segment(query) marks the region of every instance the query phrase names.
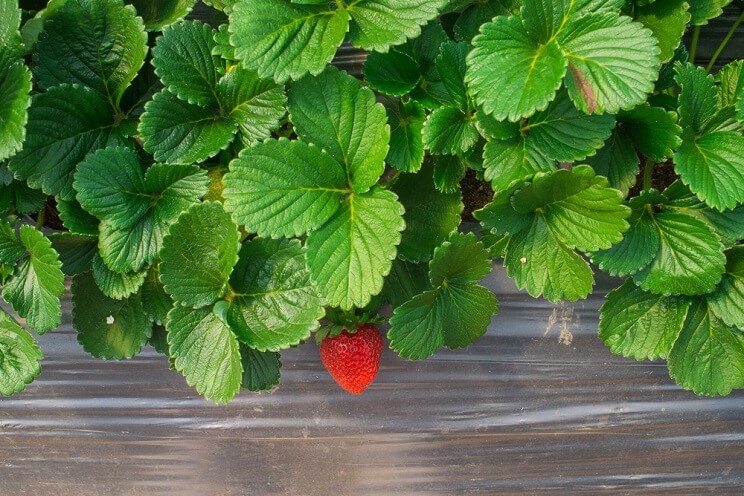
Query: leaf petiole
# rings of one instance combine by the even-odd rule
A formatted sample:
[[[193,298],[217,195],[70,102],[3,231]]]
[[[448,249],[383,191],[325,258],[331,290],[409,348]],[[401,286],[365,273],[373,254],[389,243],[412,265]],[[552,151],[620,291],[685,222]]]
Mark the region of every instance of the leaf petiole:
[[[736,31],[739,26],[744,19],[744,12],[743,10],[737,19],[733,24],[730,29],[725,36],[712,56],[706,68],[706,72],[709,73],[720,55],[726,47]]]

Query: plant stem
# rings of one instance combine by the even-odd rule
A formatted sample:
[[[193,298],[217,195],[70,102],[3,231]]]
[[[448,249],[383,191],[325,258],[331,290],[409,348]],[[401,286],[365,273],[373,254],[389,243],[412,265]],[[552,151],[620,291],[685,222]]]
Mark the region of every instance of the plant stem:
[[[36,228],[40,231],[43,228],[45,220],[46,204],[37,212],[37,224]]]
[[[694,27],[689,54],[689,62],[694,64],[701,28],[699,25]]]
[[[655,164],[654,159],[648,158],[644,166],[644,170],[643,181],[642,185],[644,190],[649,190],[652,186],[652,177],[653,169]]]
[[[730,40],[733,36],[738,27],[744,19],[744,10],[737,19],[733,24],[728,32],[712,56],[706,68],[706,72],[710,73],[711,70],[718,58],[722,52],[726,47]]]

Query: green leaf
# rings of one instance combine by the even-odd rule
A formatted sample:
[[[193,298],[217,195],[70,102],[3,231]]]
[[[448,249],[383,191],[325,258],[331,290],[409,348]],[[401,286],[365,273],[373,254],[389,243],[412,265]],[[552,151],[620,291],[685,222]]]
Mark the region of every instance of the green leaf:
[[[179,164],[189,164],[203,161],[215,155],[230,144],[237,129],[235,123],[230,119],[216,115],[211,109],[191,104],[164,90],[157,94],[147,103],[139,125],[139,131],[145,150],[153,154],[157,161]]]
[[[220,56],[223,59],[232,62],[238,61],[235,55],[235,48],[230,43],[229,25],[226,23],[220,25],[214,38],[215,46],[212,50],[212,54]]]
[[[94,216],[105,220],[113,227],[125,229],[136,223],[149,210],[152,199],[149,195],[145,194],[144,171],[135,152],[128,148],[120,147],[107,147],[89,155],[78,165],[73,186],[77,193],[77,198],[83,208]]]
[[[305,261],[305,253],[298,240],[272,240],[256,238],[243,244],[238,263],[230,279],[230,284],[235,295],[231,300],[226,314],[227,322],[240,341],[259,351],[277,351],[294,346],[308,338],[319,326],[318,320],[324,315],[323,303],[313,286]]]
[[[363,70],[364,78],[371,88],[379,92],[395,96],[405,95],[414,89],[418,84],[421,77],[419,65],[408,55],[396,50],[392,50],[386,53],[373,52],[366,58]]]
[[[69,201],[75,198],[72,186],[75,167],[90,153],[106,146],[124,146],[128,144],[116,127],[110,107],[92,90],[79,86],[61,85],[50,89],[45,93],[35,95],[28,112],[29,116],[24,147],[9,163],[9,168],[18,179],[27,181],[30,187],[43,190],[47,195],[58,195],[60,199]]]
[[[62,232],[50,235],[49,238],[55,251],[59,254],[59,258],[62,263],[62,272],[67,276],[72,276],[87,271],[91,270],[93,258],[97,255],[98,247],[98,241],[96,235],[77,234]]]
[[[625,196],[636,181],[639,170],[640,160],[629,137],[618,126],[613,131],[603,147],[599,149],[595,155],[586,159],[586,163],[592,166],[597,174],[607,177],[610,186],[621,191]]]
[[[75,276],[72,283],[73,325],[78,333],[78,341],[86,351],[95,357],[118,360],[131,358],[138,354],[146,343],[152,332],[151,322],[144,313],[139,295],[134,295],[126,299],[118,300],[111,299],[102,293],[96,284],[90,271]]]
[[[728,326],[711,314],[704,299],[698,297],[690,308],[682,330],[668,358],[669,375],[680,385],[700,395],[728,395],[732,389],[744,387],[744,333]]]
[[[578,108],[588,113],[615,113],[620,110],[632,108],[646,100],[647,96],[654,88],[654,81],[658,78],[659,48],[653,35],[639,23],[631,22],[630,18],[612,13],[591,13],[579,18],[574,18],[567,22],[565,28],[559,36],[559,42],[568,62],[568,76],[565,83],[571,98]]]
[[[712,293],[707,294],[706,298],[711,312],[728,325],[744,330],[744,246],[738,245],[726,251],[727,258],[726,271],[721,282]]]
[[[29,188],[25,182],[13,180],[9,186],[0,186],[0,210],[6,211],[10,211],[14,210],[16,214],[22,215],[36,213],[47,204],[48,196],[41,191]]]
[[[23,391],[41,371],[40,362],[43,355],[33,336],[20,326],[10,314],[0,308],[0,394],[7,396]],[[0,14],[2,14],[2,3],[0,3]]]
[[[725,258],[720,240],[711,228],[703,221],[682,213],[672,212],[664,212],[654,215],[654,221],[661,237],[658,251],[652,263],[634,275],[634,282],[645,290],[664,295],[682,294],[693,295],[705,293],[714,289],[724,272]]]
[[[355,78],[332,67],[316,77],[308,76],[292,84],[289,95],[289,113],[297,135],[302,139],[323,149],[345,168],[349,186],[357,192],[364,192],[375,184],[384,171],[384,160],[387,154],[390,131],[386,121],[385,108],[376,102],[374,94],[370,89],[362,88]]]
[[[231,35],[230,42],[235,47],[235,54],[245,66],[258,72],[261,77],[271,78],[280,83],[284,83],[289,79],[297,79],[308,73],[319,74],[331,60],[346,34],[349,22],[349,13],[344,9],[335,10],[329,9],[328,5],[300,5],[280,0],[254,0],[250,2],[237,2],[230,16],[229,28]]]
[[[577,166],[570,170],[559,170],[549,174],[539,174],[530,185],[517,192],[512,198],[512,205],[517,212],[525,213],[542,208],[546,222],[554,232],[560,232],[563,240],[568,247],[586,251],[595,251],[608,248],[622,238],[622,234],[628,227],[626,220],[631,210],[622,204],[623,197],[618,191],[609,187],[606,178],[596,175],[589,166]]]
[[[474,212],[474,217],[479,220],[485,231],[491,231],[495,234],[504,235],[516,233],[526,228],[531,224],[533,216],[531,212],[527,213],[516,212],[512,205],[511,199],[514,192],[526,185],[526,183],[514,181],[509,188],[495,193],[492,201],[483,208]]]
[[[96,284],[103,294],[110,298],[118,300],[126,298],[139,291],[147,275],[147,271],[122,274],[113,271],[106,266],[100,255],[96,254],[92,261],[92,272],[94,280]]]
[[[690,128],[695,135],[703,132],[708,124],[716,115],[717,109],[718,96],[713,77],[707,74],[704,68],[688,63],[684,65],[679,64],[675,66],[675,79],[681,90],[678,99],[678,111],[680,118],[679,124],[684,128]]]
[[[452,99],[458,108],[464,111],[468,110],[470,106],[467,90],[465,83],[465,76],[467,69],[466,59],[471,47],[465,43],[457,43],[449,41],[444,43],[440,47],[440,53],[436,60],[436,65],[443,83]]]
[[[390,273],[386,276],[382,293],[385,299],[395,308],[405,303],[421,293],[433,289],[428,276],[428,263],[414,263],[405,261],[398,258],[393,261]]]
[[[460,191],[459,183],[465,176],[467,169],[467,163],[457,155],[444,155],[436,157],[434,165],[434,178],[435,186],[441,193],[455,193]]]
[[[681,178],[700,199],[704,200],[707,204],[720,210],[733,209],[740,203],[744,203],[744,169],[744,137],[738,132],[713,132],[695,139],[686,136],[682,145],[674,155],[675,169]]]
[[[20,43],[20,38],[18,32],[22,17],[18,2],[10,0],[3,0],[0,4],[0,19],[3,19],[0,23],[0,52],[0,56],[2,56],[2,51],[7,50]],[[14,56],[18,54],[12,53],[8,55]]]
[[[251,144],[269,138],[272,130],[278,129],[280,119],[285,116],[287,99],[283,87],[278,86],[272,81],[259,78],[256,73],[238,66],[223,76],[219,82],[217,90],[228,117],[238,124],[244,143]]]
[[[473,117],[454,107],[444,106],[433,111],[429,116],[424,124],[423,131],[423,140],[425,147],[434,154],[444,154],[453,155],[466,153],[477,143],[479,136]]]
[[[707,24],[710,19],[713,19],[721,15],[725,6],[732,2],[729,0],[693,0],[689,2],[689,9],[691,16],[690,24],[694,26],[703,25]]]
[[[223,177],[224,185],[225,209],[234,213],[239,223],[262,236],[285,237],[298,236],[321,227],[339,208],[344,195],[348,193],[346,175],[342,166],[326,153],[315,147],[299,141],[271,140],[244,150],[231,165],[231,171]]]
[[[403,357],[414,360],[423,359],[433,354],[442,346],[461,348],[470,344],[485,333],[493,315],[498,312],[498,303],[494,295],[487,289],[475,284],[491,271],[488,253],[474,235],[457,233],[435,250],[430,266],[429,277],[435,289],[422,293],[395,309],[388,336],[391,341],[390,347]]]
[[[31,102],[29,94],[31,90],[31,74],[21,60],[13,61],[9,58],[5,61],[0,52],[0,161],[12,156],[22,148],[26,132],[25,128],[28,118],[27,110]]]
[[[420,69],[421,80],[417,88],[412,91],[410,95],[413,100],[430,109],[436,108],[443,103],[451,103],[448,92],[442,81],[436,66],[436,59],[439,53],[439,49],[442,43],[449,39],[440,22],[432,21],[423,28],[420,36],[409,40],[404,44],[392,49],[407,54],[416,61]]]
[[[421,31],[421,27],[438,15],[440,9],[446,4],[448,0],[354,0],[346,7],[351,17],[349,32],[349,40],[354,46],[370,51],[387,51],[390,46],[402,44],[408,38],[416,38]]]
[[[24,244],[17,238],[14,227],[6,222],[0,222],[0,264],[10,264],[15,265],[20,259],[26,251]]]
[[[26,325],[40,333],[44,333],[56,327],[61,323],[61,309],[60,298],[64,290],[64,276],[61,269],[62,265],[48,238],[31,226],[22,225],[19,232],[19,237],[28,254],[22,258],[14,273],[7,281],[3,289],[3,298],[12,305],[17,314],[26,319]]]
[[[688,12],[689,4],[684,0],[655,0],[654,2],[641,6],[636,6],[634,18],[652,31],[654,35],[659,41],[661,62],[666,62],[672,59],[676,48],[680,45],[681,40],[692,15]]]
[[[214,38],[216,31],[207,24],[196,21],[186,21],[166,27],[158,38],[152,52],[152,64],[163,85],[174,95],[193,104],[205,106],[217,104],[216,87],[222,62],[212,52],[216,45]]]
[[[613,353],[638,360],[667,358],[682,328],[690,304],[689,300],[679,297],[666,297],[644,291],[636,286],[632,281],[627,281],[622,286],[610,292],[600,310],[599,336]]]
[[[640,152],[658,162],[662,161],[673,156],[674,150],[678,148],[682,142],[680,136],[682,130],[676,123],[677,117],[674,112],[668,112],[661,108],[651,106],[643,104],[630,111],[622,113],[617,117],[623,132]]]
[[[733,105],[742,98],[742,91],[744,91],[744,60],[738,59],[726,65],[717,73],[715,78],[718,83],[720,83],[718,95],[719,95],[719,107],[721,108]]]
[[[463,207],[459,193],[440,193],[435,187],[433,180],[433,167],[427,166],[424,171],[418,174],[408,174],[400,176],[391,189],[398,197],[405,210],[404,216],[405,226],[398,252],[399,258],[414,262],[426,261],[430,259],[435,248],[447,239],[452,231],[456,230],[461,221],[460,217]]]
[[[121,228],[114,226],[105,218],[100,226],[99,251],[106,265],[116,272],[138,272],[144,266],[152,262],[160,250],[163,238],[166,234],[169,226],[177,219],[180,214],[198,201],[207,191],[208,178],[205,172],[194,166],[154,164],[147,170],[144,180],[144,189],[141,193],[150,197],[150,208],[129,227]]]
[[[421,168],[424,158],[424,147],[422,134],[425,116],[424,108],[412,100],[406,103],[402,102],[395,108],[387,109],[388,120],[391,130],[389,150],[385,161],[392,166],[404,172],[416,172]]]
[[[251,391],[257,392],[271,389],[279,384],[281,363],[279,353],[275,352],[261,352],[241,344],[240,347],[241,358],[244,371],[241,386]]]
[[[149,31],[159,31],[164,27],[186,16],[191,10],[195,3],[195,0],[160,0],[156,1],[146,0],[127,0],[135,6],[138,15],[143,18],[145,25]]]
[[[212,7],[217,10],[223,11],[225,14],[229,14],[232,12],[233,8],[240,0],[202,0],[203,3]]]
[[[492,21],[482,25],[480,34],[473,38],[473,49],[468,56],[468,69],[466,77],[471,93],[476,101],[486,113],[491,114],[498,120],[516,121],[546,107],[553,98],[561,84],[567,68],[567,62],[555,39],[544,44],[530,36],[518,17],[496,17]]]
[[[80,204],[76,201],[67,201],[57,200],[57,210],[61,221],[66,229],[70,232],[83,235],[88,235],[97,236],[99,231],[99,220],[84,210]]]
[[[212,304],[226,292],[230,275],[238,259],[240,234],[235,224],[219,203],[208,202],[193,206],[179,217],[163,240],[161,252],[160,278],[168,294],[179,303],[196,308]]]
[[[529,119],[529,123],[524,132],[530,132],[526,140],[534,142],[531,148],[536,148],[542,154],[555,161],[571,162],[584,159],[602,146],[615,126],[615,118],[610,115],[587,115],[575,108],[565,91],[561,91],[545,110],[537,113]]]
[[[208,181],[206,173],[193,166],[154,164],[143,177],[142,166],[135,152],[124,148],[107,148],[92,155],[79,166],[74,185],[78,190],[78,195],[84,207],[103,221],[100,227],[100,249],[102,258],[111,269],[119,273],[138,272],[147,263],[151,262],[159,250],[161,241],[169,225],[187,208],[205,194]],[[110,163],[115,163],[119,166],[112,172]]]
[[[621,241],[607,250],[598,251],[592,255],[592,262],[598,265],[600,269],[613,276],[626,277],[636,273],[646,267],[654,260],[658,253],[661,235],[654,222],[653,216],[645,213],[636,219]]]
[[[148,271],[140,292],[143,308],[149,319],[157,324],[164,325],[166,321],[167,314],[174,306],[174,302],[166,292],[159,278],[160,273],[158,265],[152,265]]]
[[[506,140],[495,140],[487,143],[484,148],[483,163],[484,171],[483,176],[485,180],[490,181],[494,191],[502,191],[506,189],[515,181],[528,179],[538,172],[549,172],[556,169],[554,163],[543,155],[540,149],[536,147],[534,140],[519,137]]]
[[[498,120],[493,117],[493,115],[487,114],[481,109],[476,110],[476,126],[481,134],[487,141],[503,140],[507,140],[518,137],[521,135],[520,129],[521,127],[520,123]]]
[[[103,0],[99,1],[71,0],[47,17],[34,53],[35,73],[41,86],[48,89],[63,83],[80,84],[94,90],[110,105],[109,112],[117,107],[122,95],[142,67],[147,53],[147,38],[141,18],[137,17],[134,7],[124,5],[121,0]]]
[[[404,210],[394,193],[381,189],[374,189],[367,193],[351,195],[341,206],[337,213],[319,229],[311,233],[307,241],[307,260],[311,275],[320,293],[330,306],[338,306],[345,310],[366,305],[371,297],[382,290],[384,276],[389,273],[391,264],[396,255],[396,246],[400,243],[402,230],[405,226],[403,219]]]
[[[239,390],[242,382],[243,370],[238,340],[227,325],[209,308],[193,309],[177,305],[168,315],[167,324],[168,340],[170,355],[174,358],[176,370],[185,376],[187,383],[206,398],[216,403],[226,403],[232,399]]]
[[[479,28],[485,23],[497,16],[503,16],[518,15],[520,6],[522,2],[518,0],[497,0],[499,1],[478,2],[474,2],[463,11],[455,22],[453,30],[456,39],[470,43],[474,36],[479,33]]]
[[[557,302],[563,299],[571,301],[585,298],[591,291],[595,281],[589,264],[563,243],[549,226],[542,215],[534,215],[529,227],[518,232],[511,237],[507,246],[504,261],[509,276],[514,279],[518,289],[525,289],[533,297],[543,297],[552,302]]]

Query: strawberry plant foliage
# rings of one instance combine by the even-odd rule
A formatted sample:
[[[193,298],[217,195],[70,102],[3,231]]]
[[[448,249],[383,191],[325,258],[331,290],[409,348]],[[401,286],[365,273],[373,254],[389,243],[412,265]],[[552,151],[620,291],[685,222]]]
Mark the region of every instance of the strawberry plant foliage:
[[[255,0],[203,1],[210,24],[188,17],[196,1],[65,0],[36,11],[21,10],[16,0],[0,0],[0,277],[2,296],[29,328],[41,334],[60,325],[65,276],[72,278],[73,323],[81,346],[95,357],[118,360],[134,358],[149,343],[202,395],[218,403],[230,401],[240,390],[263,391],[279,384],[282,351],[316,337],[317,342],[354,342],[353,331],[385,320],[385,304],[393,307],[387,332],[390,348],[405,359],[425,359],[443,347],[464,348],[486,332],[498,309],[497,299],[481,282],[498,259],[520,289],[554,302],[587,298],[598,270],[626,279],[608,294],[600,313],[599,336],[612,352],[636,359],[666,359],[673,380],[698,394],[725,394],[744,385],[744,73],[741,59],[716,70],[716,55],[702,68],[695,40],[685,47],[683,34],[718,17],[729,1],[512,0]],[[41,352],[32,335],[5,312],[0,313],[0,395],[20,392],[40,371]],[[468,172],[493,187],[494,198],[474,214],[481,224],[479,235],[461,233],[463,205],[460,182]],[[335,67],[332,62],[342,42],[367,52],[359,79]],[[30,213],[40,227],[53,207],[62,223],[51,235],[28,224]],[[364,373],[363,388],[374,378],[379,354],[375,331],[374,366]],[[659,170],[675,177],[660,182]]]

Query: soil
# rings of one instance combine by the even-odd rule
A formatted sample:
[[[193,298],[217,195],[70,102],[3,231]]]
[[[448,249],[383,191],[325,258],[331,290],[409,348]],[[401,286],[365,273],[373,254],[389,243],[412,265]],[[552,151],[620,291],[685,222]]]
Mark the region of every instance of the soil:
[[[670,161],[669,161],[654,165],[651,184],[653,188],[662,191],[680,177],[674,170],[674,164]],[[630,189],[628,197],[631,198],[637,196],[643,188],[642,185],[643,175],[642,173],[638,175],[636,184]]]
[[[473,212],[483,207],[493,199],[493,191],[489,183],[478,179],[474,170],[468,169],[467,173],[460,183],[462,194],[462,198],[464,205],[464,209],[461,217],[464,222],[478,222],[472,215]]]

